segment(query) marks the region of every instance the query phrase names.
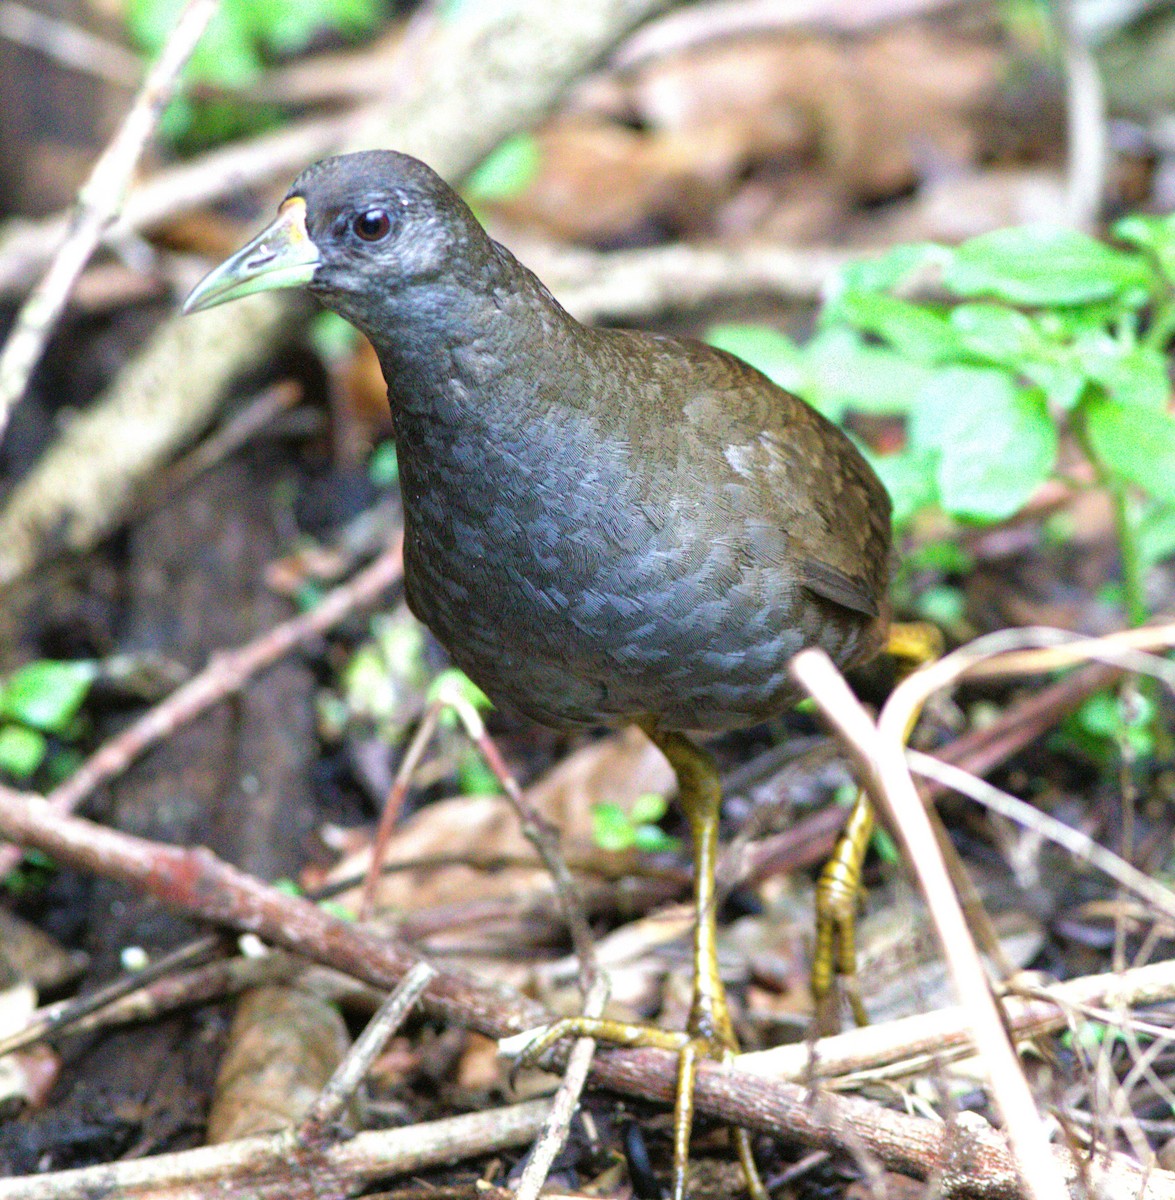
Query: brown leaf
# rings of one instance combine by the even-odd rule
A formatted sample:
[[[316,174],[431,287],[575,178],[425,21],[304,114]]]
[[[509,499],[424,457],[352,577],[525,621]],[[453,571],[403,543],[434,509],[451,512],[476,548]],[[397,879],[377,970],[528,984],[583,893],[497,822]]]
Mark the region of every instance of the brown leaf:
[[[215,1144],[255,1134],[272,1132],[298,1123],[330,1077],[349,1046],[349,1036],[336,1008],[302,989],[270,985],[248,991],[239,1001],[217,1077],[207,1130],[207,1142]]]

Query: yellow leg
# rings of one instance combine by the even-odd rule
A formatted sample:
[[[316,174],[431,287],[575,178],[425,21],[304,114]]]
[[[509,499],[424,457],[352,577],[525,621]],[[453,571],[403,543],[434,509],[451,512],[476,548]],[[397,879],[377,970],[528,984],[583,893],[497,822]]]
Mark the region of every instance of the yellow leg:
[[[856,972],[856,910],[862,887],[862,869],[875,824],[873,808],[864,790],[858,792],[852,812],[832,854],[822,871],[817,884],[815,901],[816,919],[815,941],[811,972],[811,988],[821,1026],[835,1027],[835,1023],[827,1013],[836,975],[842,977],[853,1016],[859,1026],[867,1024],[868,1018],[861,1001]]]
[[[587,1036],[623,1045],[650,1045],[675,1051],[679,1056],[674,1118],[673,1200],[685,1200],[689,1147],[694,1107],[694,1091],[698,1058],[729,1060],[738,1048],[718,965],[717,948],[717,900],[715,879],[721,795],[717,767],[712,757],[680,733],[664,732],[646,724],[646,732],[674,767],[679,787],[679,799],[692,831],[695,872],[694,895],[697,916],[693,950],[693,993],[686,1032],[680,1033],[605,1019],[569,1018],[546,1028],[528,1047],[522,1059],[532,1061],[555,1042],[567,1036]],[[747,1131],[735,1130],[736,1147],[753,1200],[767,1200],[767,1193],[755,1168]]]
[[[819,1024],[835,1028],[829,1009],[835,978],[841,978],[855,1020],[859,1026],[869,1022],[861,998],[857,974],[856,933],[856,911],[862,888],[863,865],[874,827],[874,812],[864,790],[858,792],[851,815],[828,862],[822,872],[816,888],[816,930],[811,976],[811,986]],[[888,636],[885,652],[908,663],[910,670],[942,655],[943,636],[935,627],[922,623],[893,625]]]

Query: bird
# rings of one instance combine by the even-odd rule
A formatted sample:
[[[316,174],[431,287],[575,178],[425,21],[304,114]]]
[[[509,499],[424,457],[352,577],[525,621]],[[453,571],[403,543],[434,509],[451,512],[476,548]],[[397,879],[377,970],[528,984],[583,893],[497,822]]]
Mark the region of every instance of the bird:
[[[324,159],[299,174],[270,225],[198,283],[183,307],[192,313],[262,290],[303,288],[366,335],[375,349],[387,384],[403,499],[405,595],[411,609],[486,694],[559,731],[638,724],[673,766],[694,847],[693,998],[684,1032],[580,1017],[557,1022],[541,1036],[541,1047],[570,1034],[663,1046],[678,1053],[672,1188],[675,1200],[685,1200],[697,1060],[730,1060],[738,1045],[718,967],[715,878],[721,792],[716,762],[697,737],[750,726],[778,714],[798,698],[787,664],[800,649],[820,646],[843,669],[862,663],[882,648],[888,626],[892,512],[886,489],[848,436],[809,405],[736,356],[696,340],[579,323],[510,251],[491,238],[459,195],[424,162],[393,150],[373,150]],[[734,1131],[751,1195],[764,1198],[745,1131]]]

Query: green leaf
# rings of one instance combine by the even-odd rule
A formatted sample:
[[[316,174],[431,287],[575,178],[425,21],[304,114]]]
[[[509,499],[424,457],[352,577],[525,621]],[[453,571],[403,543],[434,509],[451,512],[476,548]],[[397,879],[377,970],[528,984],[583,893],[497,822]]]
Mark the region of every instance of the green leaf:
[[[19,781],[24,781],[31,777],[44,760],[47,750],[46,738],[36,730],[17,725],[2,725],[0,729],[0,771]]]
[[[889,494],[892,502],[892,523],[900,530],[918,512],[937,503],[937,492],[935,478],[938,454],[928,451],[907,449],[896,453],[879,455],[862,448],[863,453],[878,475]]]
[[[1039,392],[1018,387],[1008,375],[996,370],[958,367],[938,372],[922,390],[910,422],[909,435],[912,446],[939,450],[936,477],[942,507],[956,517],[992,521],[1004,519],[1018,511],[1052,470],[1057,454],[1057,433]]]
[[[1175,555],[1175,503],[1166,503],[1154,501],[1145,506],[1136,526],[1138,552],[1144,568],[1148,570]]]
[[[360,336],[356,329],[335,312],[323,311],[315,315],[310,324],[309,333],[310,341],[318,357],[328,363],[336,362],[350,358],[354,352],[357,340]]]
[[[90,660],[59,661],[39,660],[21,668],[8,677],[0,693],[0,714],[30,727],[51,733],[63,733],[78,712],[97,674],[97,664]]]
[[[1034,306],[1075,305],[1136,293],[1136,302],[1148,293],[1152,279],[1146,260],[1137,254],[1119,251],[1072,229],[1041,224],[997,230],[972,239],[956,248],[945,265],[944,286],[962,296],[992,295],[1013,304]]]
[[[999,305],[983,303],[958,304],[950,313],[949,320],[964,348],[972,354],[1002,365],[1017,365],[1023,360],[1039,353],[1043,344],[1040,334],[1032,319],[1020,312]]]
[[[826,308],[825,317],[833,321],[841,321],[884,340],[903,355],[918,362],[931,364],[947,362],[958,358],[964,346],[948,318],[924,306],[882,293],[851,291],[843,294]]]
[[[502,792],[502,785],[478,750],[471,748],[461,756],[457,769],[459,791],[463,795],[495,795]]]
[[[1028,361],[1021,364],[1022,373],[1043,391],[1051,407],[1062,412],[1071,412],[1086,393],[1089,382],[1086,372],[1070,350],[1066,350],[1051,361]]]
[[[949,630],[959,625],[966,614],[966,599],[962,591],[958,588],[947,585],[936,585],[918,594],[915,601],[917,614],[921,619]]]
[[[464,192],[469,201],[488,202],[509,200],[524,192],[538,175],[543,160],[538,140],[531,134],[517,134],[505,139],[475,168],[465,181]]]
[[[631,821],[635,824],[656,824],[665,814],[668,807],[668,800],[664,795],[654,792],[646,792],[639,795],[633,803],[629,814]]]
[[[1169,283],[1175,283],[1175,216],[1169,215],[1159,217],[1134,214],[1122,219],[1113,228],[1114,235],[1120,240],[1149,251],[1153,254],[1163,275]]]
[[[592,839],[596,845],[605,850],[618,852],[632,848],[635,841],[635,831],[631,821],[623,809],[615,803],[600,803],[592,805],[591,812]]]
[[[1074,348],[1078,360],[1090,379],[1100,384],[1115,401],[1159,411],[1166,409],[1171,393],[1167,370],[1166,356],[1155,348],[1139,344],[1125,344],[1107,334],[1082,338]]]
[[[438,674],[429,687],[426,698],[428,703],[432,703],[440,696],[453,690],[476,710],[484,712],[493,708],[493,704],[489,697],[463,672],[457,668],[448,668]]]
[[[667,834],[658,826],[651,824],[637,825],[633,832],[633,844],[636,849],[644,853],[659,853],[676,851],[680,845],[680,840]]]
[[[1086,434],[1094,455],[1109,471],[1120,479],[1136,485],[1153,497],[1168,503],[1175,502],[1175,421],[1169,413],[1117,402],[1107,397],[1096,397],[1084,409]]]
[[[942,267],[950,253],[945,247],[930,243],[911,243],[896,246],[879,257],[862,259],[847,264],[841,271],[832,291],[831,303],[835,304],[843,293],[888,292],[899,290],[916,276],[935,267]]]
[[[933,368],[910,360],[891,349],[867,345],[858,333],[840,327],[821,332],[805,348],[802,359],[803,379],[794,390],[831,420],[840,420],[847,411],[883,415],[901,415],[907,412],[921,388],[935,373]]]
[[[390,438],[380,443],[371,454],[367,467],[368,478],[375,487],[382,488],[390,487],[398,482],[399,476],[398,457],[396,443]]]

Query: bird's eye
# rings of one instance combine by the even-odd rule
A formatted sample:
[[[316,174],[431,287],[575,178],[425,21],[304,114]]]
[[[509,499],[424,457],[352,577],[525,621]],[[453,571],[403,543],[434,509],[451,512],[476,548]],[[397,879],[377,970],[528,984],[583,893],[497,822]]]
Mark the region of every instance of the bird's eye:
[[[379,208],[372,208],[356,215],[352,223],[353,230],[360,239],[369,242],[376,242],[387,236],[391,228],[391,220],[386,210]]]

